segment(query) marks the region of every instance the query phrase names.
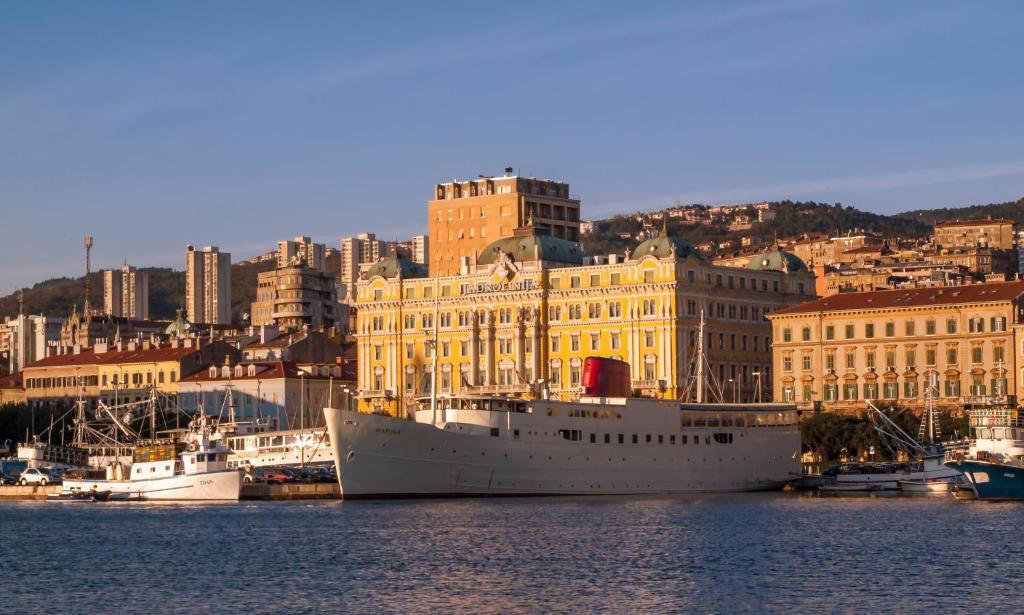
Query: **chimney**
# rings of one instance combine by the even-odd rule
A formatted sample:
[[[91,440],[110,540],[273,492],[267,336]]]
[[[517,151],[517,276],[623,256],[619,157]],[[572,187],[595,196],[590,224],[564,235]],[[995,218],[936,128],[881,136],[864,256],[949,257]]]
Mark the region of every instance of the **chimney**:
[[[608,257],[608,264],[612,265],[620,263],[619,262],[619,255],[617,254],[609,254]]]
[[[120,339],[116,343],[116,350],[120,352],[121,351],[123,351],[124,345],[123,347],[123,343]]]
[[[81,352],[81,346],[79,343],[75,343],[73,347],[73,353],[78,356]]]
[[[179,337],[175,336],[170,341],[171,348],[177,349],[179,346]]]
[[[145,350],[151,350],[152,348],[152,343],[151,339],[146,338],[148,339],[143,340],[142,345],[142,349]]]
[[[127,350],[129,351],[133,351],[137,350],[138,346],[136,341],[132,339],[127,345]]]
[[[102,342],[98,342],[95,344],[93,349],[96,354],[104,353],[108,352],[109,347],[106,341]]]

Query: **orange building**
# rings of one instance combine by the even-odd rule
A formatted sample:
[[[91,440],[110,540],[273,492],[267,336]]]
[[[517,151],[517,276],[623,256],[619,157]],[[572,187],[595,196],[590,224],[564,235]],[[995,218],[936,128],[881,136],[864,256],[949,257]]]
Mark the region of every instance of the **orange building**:
[[[476,179],[435,184],[434,199],[428,202],[429,220],[429,272],[431,276],[459,275],[464,261],[471,264],[482,249],[497,239],[511,236],[514,229],[525,225],[532,216],[534,226],[544,234],[578,243],[580,234],[580,200],[570,198],[568,183],[559,181],[515,176],[509,166],[502,177],[482,177]]]

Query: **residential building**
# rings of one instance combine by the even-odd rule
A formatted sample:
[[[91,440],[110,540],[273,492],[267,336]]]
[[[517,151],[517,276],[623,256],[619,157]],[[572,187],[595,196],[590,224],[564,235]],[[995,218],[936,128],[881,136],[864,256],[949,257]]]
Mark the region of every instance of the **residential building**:
[[[1000,401],[1003,397],[1015,404],[1021,382],[1008,375],[1018,373],[1021,357],[1015,351],[1015,335],[1024,307],[1024,280],[1001,283],[838,294],[771,312],[775,399],[797,402],[801,407],[841,411],[862,411],[868,399],[880,404],[897,404],[918,411],[925,407],[930,386],[938,408],[958,411],[964,404]]]
[[[414,262],[425,265],[429,264],[429,235],[419,234],[421,235],[414,235],[411,239],[411,258]]]
[[[309,236],[303,236],[288,240],[278,241],[277,268],[284,268],[302,264],[311,269],[326,272],[325,261],[326,248],[324,244],[314,243]]]
[[[52,355],[26,366],[23,372],[27,400],[34,405],[69,405],[79,398],[86,399],[94,409],[99,398],[109,403],[144,400],[152,389],[164,395],[175,396],[180,378],[215,362],[223,362],[228,356],[237,359],[240,355],[238,350],[221,341],[209,342],[203,338],[188,337],[161,342],[155,338],[136,339],[115,344],[99,343],[92,348],[72,348],[61,354]]]
[[[371,265],[388,254],[388,244],[377,239],[373,233],[362,233],[354,237],[342,238],[340,244],[340,282],[342,286],[339,295],[348,300],[354,292],[355,286],[359,278],[361,265]]]
[[[104,313],[113,316],[123,317],[140,320],[149,320],[149,274],[138,270],[126,263],[120,270],[103,270],[104,290]]]
[[[0,324],[0,351],[6,352],[8,373],[18,373],[24,366],[48,356],[59,344],[61,337],[61,328],[66,320],[62,318],[22,314],[13,318],[7,317],[4,323]]]
[[[190,244],[186,248],[186,273],[185,306],[188,318],[191,322],[199,324],[229,324],[231,320],[231,253],[222,252],[215,246],[207,246],[200,251]]]
[[[1014,246],[1014,221],[1007,219],[997,219],[988,218],[984,219],[937,221],[934,226],[933,240],[938,248],[969,247],[975,247],[982,246],[999,250],[1011,250]]]
[[[202,406],[208,409],[222,409],[225,420],[233,413],[236,420],[268,419],[273,429],[296,429],[300,426],[315,427],[324,425],[323,408],[330,404],[340,404],[354,392],[354,373],[349,367],[338,364],[307,364],[278,360],[212,365],[179,382],[179,405],[191,408]]]
[[[311,328],[316,330],[334,326],[338,321],[337,285],[333,276],[320,269],[311,268],[303,263],[299,263],[258,274],[256,299],[251,308],[253,326],[273,325],[282,328],[298,329]]]
[[[797,258],[772,246],[746,268],[719,267],[702,260],[684,239],[669,236],[665,230],[641,244],[627,259],[617,255],[584,257],[576,243],[556,237],[528,224],[482,248],[464,275],[429,277],[426,269],[398,253],[375,264],[358,284],[358,379],[361,409],[403,415],[436,384],[438,392],[497,394],[570,398],[580,396],[582,361],[589,356],[611,357],[629,362],[636,393],[675,400],[695,393],[689,388],[702,316],[705,322],[706,375],[719,383],[727,401],[756,399],[759,380],[765,387],[762,399],[769,398],[771,328],[766,313],[813,298],[814,278]]]
[[[570,197],[568,183],[513,175],[511,167],[507,167],[504,176],[486,177],[435,184],[434,197],[428,204],[430,251],[429,271],[432,276],[459,275],[465,265],[477,257],[485,247],[495,240],[511,236],[514,230],[532,219],[535,227],[550,236],[576,243],[580,238],[580,201]]]
[[[302,363],[334,363],[346,354],[346,346],[341,343],[339,339],[318,331],[299,331],[280,335],[250,344],[242,348],[243,356],[246,361],[276,361],[281,360]]]

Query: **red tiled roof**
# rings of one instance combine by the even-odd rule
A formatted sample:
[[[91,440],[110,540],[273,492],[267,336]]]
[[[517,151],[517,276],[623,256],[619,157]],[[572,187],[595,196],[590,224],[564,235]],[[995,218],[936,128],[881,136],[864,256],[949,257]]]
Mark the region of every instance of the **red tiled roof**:
[[[198,344],[193,344],[190,348],[180,344],[177,348],[167,345],[145,349],[140,345],[134,350],[128,350],[126,345],[124,350],[112,350],[102,353],[95,353],[93,348],[84,348],[77,354],[71,352],[50,356],[29,364],[26,368],[48,367],[126,363],[143,363],[178,360],[199,351]]]
[[[862,246],[855,248],[850,249],[843,252],[845,254],[870,253],[874,253],[879,252],[884,248],[884,244],[879,244],[875,245],[868,245]]]
[[[263,342],[256,342],[244,347],[245,350],[268,348],[283,348],[303,340],[309,335],[305,332],[299,333],[283,334],[273,339]]]
[[[241,363],[243,374],[239,376],[235,375],[234,369],[235,365],[231,365],[232,375],[230,379],[234,381],[249,380],[263,380],[281,378],[289,378],[296,379],[300,378],[299,368],[295,362],[287,361],[257,361],[253,362]],[[217,376],[211,377],[209,366],[181,379],[181,382],[204,382],[229,380],[220,376],[220,366],[218,366]],[[342,375],[338,379],[344,379],[346,375],[354,378],[354,369],[345,365],[341,365]],[[257,365],[256,375],[248,376],[248,365]],[[305,378],[327,380],[330,376],[314,376],[310,375]],[[319,366],[338,367],[334,364],[324,364]]]
[[[15,388],[22,388],[23,382],[22,374],[20,373],[11,374],[1,377],[0,378],[0,388],[6,389]]]
[[[774,311],[769,316],[819,312],[834,312],[864,309],[887,309],[936,305],[948,305],[972,303],[1002,302],[1015,299],[1024,293],[1024,280],[1016,281],[958,286],[890,290],[855,293],[842,293]]]
[[[968,220],[954,220],[936,221],[934,224],[935,227],[970,226],[984,225],[989,224],[1014,224],[1014,221],[1007,219],[970,219]]]

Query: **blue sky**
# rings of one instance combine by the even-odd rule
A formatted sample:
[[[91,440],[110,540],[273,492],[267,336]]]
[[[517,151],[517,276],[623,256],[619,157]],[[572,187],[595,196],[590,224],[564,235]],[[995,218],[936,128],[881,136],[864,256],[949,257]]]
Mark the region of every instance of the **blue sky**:
[[[588,217],[662,207],[675,202],[729,202],[789,198],[836,201],[879,212],[1008,200],[1024,196],[1024,81],[1022,77],[1024,3],[777,1],[758,2],[410,3],[3,3],[0,8],[0,243],[6,256],[0,269],[0,294],[51,276],[79,274],[82,266],[81,235],[95,235],[94,268],[132,264],[183,267],[184,244],[217,244],[240,260],[271,248],[276,240],[306,234],[335,247],[340,237],[367,230],[389,239],[426,231],[426,204],[434,182],[497,173],[508,164],[525,174],[569,180]]]

